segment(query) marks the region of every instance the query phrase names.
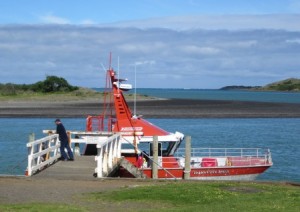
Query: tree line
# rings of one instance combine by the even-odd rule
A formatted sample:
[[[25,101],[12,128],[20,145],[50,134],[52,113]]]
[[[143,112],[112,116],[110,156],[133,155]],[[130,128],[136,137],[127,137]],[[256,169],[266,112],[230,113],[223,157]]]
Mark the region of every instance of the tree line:
[[[64,78],[55,76],[47,76],[45,80],[43,81],[39,81],[33,84],[15,84],[11,83],[1,84],[0,82],[0,91],[2,95],[15,95],[21,92],[28,92],[26,91],[45,93],[65,92],[69,92],[74,91],[79,89],[79,87],[70,85]]]

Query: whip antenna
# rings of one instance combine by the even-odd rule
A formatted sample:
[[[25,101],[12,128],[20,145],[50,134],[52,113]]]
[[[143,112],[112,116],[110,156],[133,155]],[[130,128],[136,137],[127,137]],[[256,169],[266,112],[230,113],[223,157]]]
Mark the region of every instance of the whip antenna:
[[[134,79],[135,83],[134,88],[135,86],[134,97],[134,116],[136,116],[136,63],[135,65],[135,78]]]

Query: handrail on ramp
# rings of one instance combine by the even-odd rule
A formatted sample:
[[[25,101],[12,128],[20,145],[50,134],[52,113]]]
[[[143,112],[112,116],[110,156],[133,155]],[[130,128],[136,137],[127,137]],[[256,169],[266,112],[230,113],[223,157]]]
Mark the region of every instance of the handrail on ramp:
[[[29,138],[29,142],[27,143],[28,153],[28,165],[27,169],[25,173],[26,176],[31,176],[37,172],[38,171],[43,169],[47,166],[52,164],[61,157],[60,153],[58,150],[60,146],[60,143],[58,138],[58,134],[53,134],[43,138],[42,139],[34,140],[34,134],[31,134]]]
[[[76,152],[76,143],[95,144],[97,145],[97,154],[95,157],[95,161],[97,161],[97,166],[95,167],[95,171],[94,176],[97,176],[99,178],[108,176],[116,167],[120,161],[121,157],[121,134],[117,133],[115,134],[104,132],[91,133],[85,132],[69,132],[82,138],[69,139],[71,143],[75,143],[74,151]],[[34,140],[34,134],[31,134],[29,140],[27,144],[28,152],[28,165],[27,169],[25,173],[26,176],[31,176],[42,170],[57,161],[61,156],[59,148],[60,148],[60,143],[59,139],[58,134],[52,134],[38,140]]]
[[[121,133],[117,133],[107,138],[107,140],[103,142],[97,144],[97,156],[96,154],[95,159],[97,162],[97,166],[95,169],[95,176],[99,178],[106,177],[118,164],[119,160],[121,157]]]

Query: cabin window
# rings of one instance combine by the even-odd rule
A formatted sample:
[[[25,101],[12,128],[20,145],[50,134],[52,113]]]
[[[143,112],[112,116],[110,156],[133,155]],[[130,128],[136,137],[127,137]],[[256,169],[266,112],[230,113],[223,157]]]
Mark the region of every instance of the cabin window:
[[[170,153],[175,144],[175,142],[159,142],[158,145],[158,156],[168,156]],[[154,144],[150,143],[150,156],[153,156],[153,145]]]
[[[158,143],[158,156],[161,156],[162,154],[161,147],[161,143]],[[150,156],[153,156],[153,143],[149,143],[150,145],[150,149],[149,147],[150,151]]]

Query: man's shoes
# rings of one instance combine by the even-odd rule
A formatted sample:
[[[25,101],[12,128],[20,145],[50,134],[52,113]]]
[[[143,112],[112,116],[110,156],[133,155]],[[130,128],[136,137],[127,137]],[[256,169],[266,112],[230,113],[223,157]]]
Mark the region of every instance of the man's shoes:
[[[64,161],[74,161],[74,158],[68,158],[66,159],[62,157],[63,158],[59,158],[59,160]]]
[[[58,159],[58,160],[62,161],[66,161],[69,160],[62,157],[61,157],[59,158]]]

